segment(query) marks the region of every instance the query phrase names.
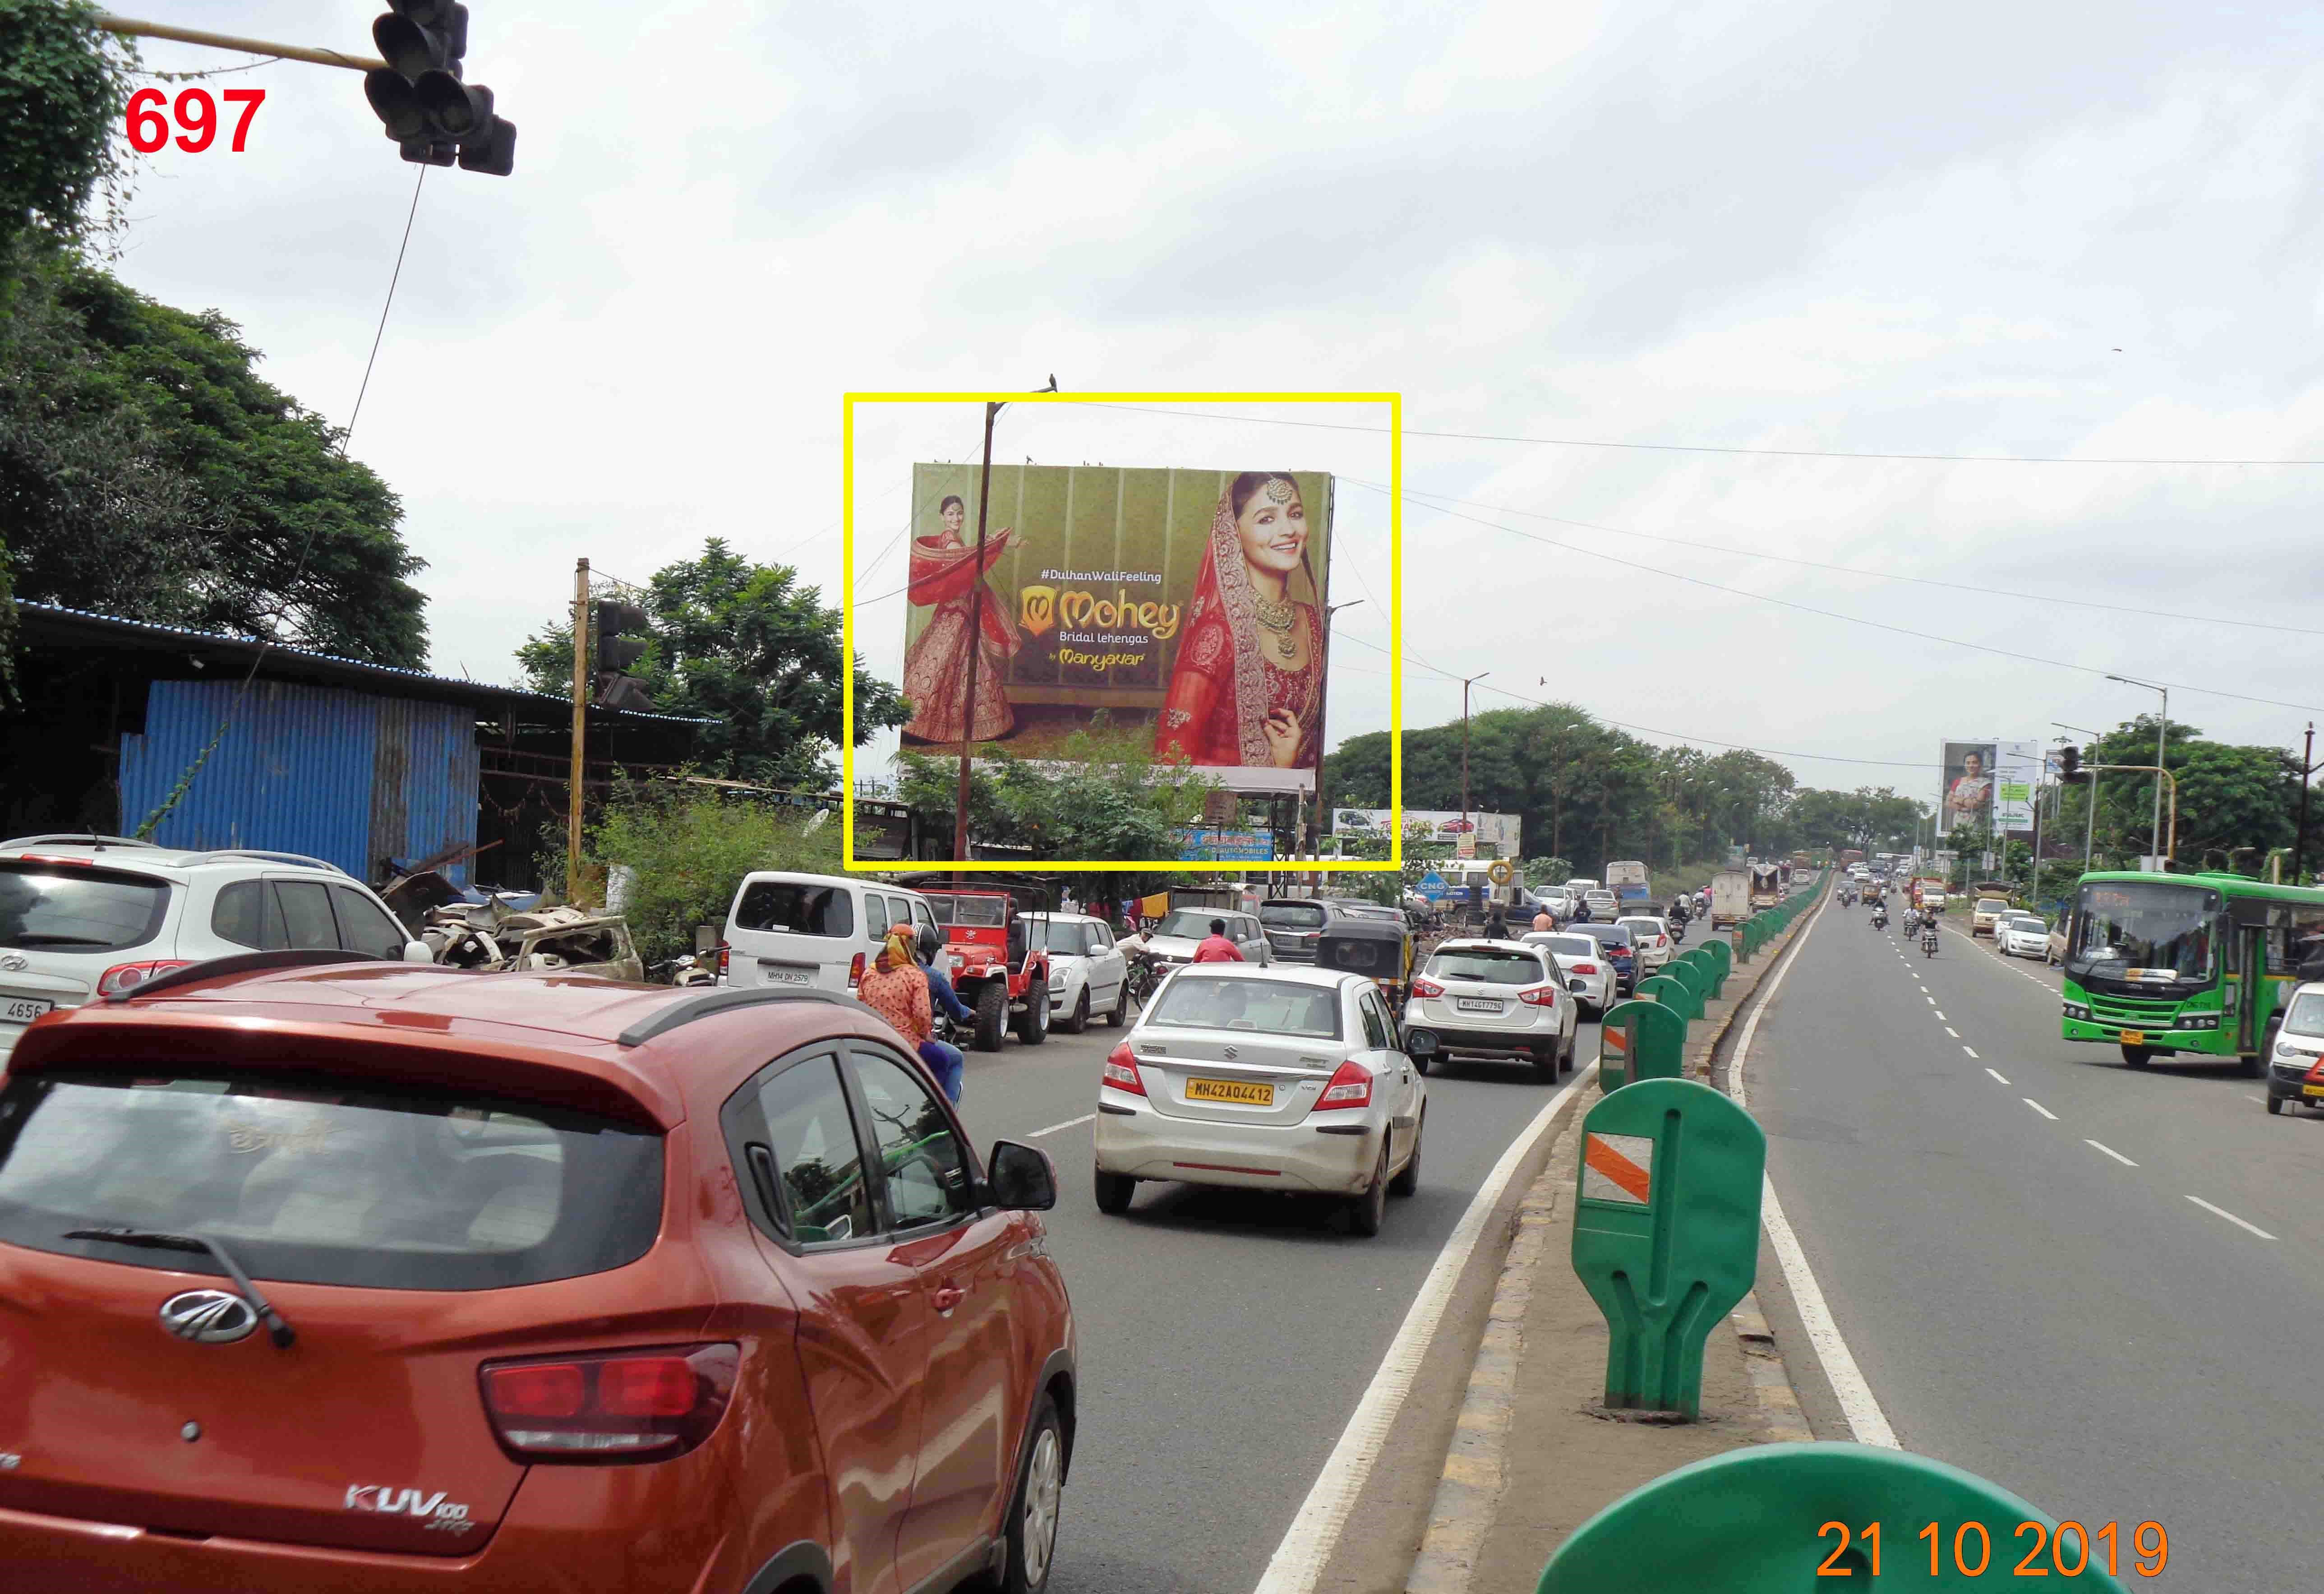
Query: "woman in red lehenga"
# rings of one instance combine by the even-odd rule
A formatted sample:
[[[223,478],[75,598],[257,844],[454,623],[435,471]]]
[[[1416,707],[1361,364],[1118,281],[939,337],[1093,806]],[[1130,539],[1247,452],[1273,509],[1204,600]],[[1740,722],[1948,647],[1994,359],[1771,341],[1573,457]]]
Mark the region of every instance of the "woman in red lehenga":
[[[1307,524],[1297,483],[1286,473],[1243,473],[1231,481],[1214,514],[1206,558],[1199,576],[1155,739],[1155,755],[1164,761],[1187,760],[1195,765],[1302,767],[1312,764],[1316,750],[1323,679],[1323,635],[1314,605],[1290,598],[1288,577],[1305,569]]]
[[[902,690],[916,710],[902,730],[906,736],[934,743],[959,742],[965,732],[971,741],[1003,737],[1014,727],[1005,690],[1006,667],[1019,644],[1005,616],[1000,596],[987,589],[982,597],[977,645],[982,656],[977,671],[974,708],[964,727],[964,702],[967,688],[973,598],[983,576],[1010,546],[1009,528],[987,535],[984,561],[960,538],[965,508],[959,496],[946,496],[940,506],[943,533],[912,540],[908,601],[916,606],[933,606],[936,611],[907,654]]]

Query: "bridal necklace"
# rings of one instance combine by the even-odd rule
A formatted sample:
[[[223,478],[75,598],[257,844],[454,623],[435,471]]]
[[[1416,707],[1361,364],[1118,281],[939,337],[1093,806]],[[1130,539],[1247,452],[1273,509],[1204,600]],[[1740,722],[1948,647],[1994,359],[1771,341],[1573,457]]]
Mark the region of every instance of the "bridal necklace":
[[[1253,594],[1254,614],[1258,623],[1274,634],[1274,646],[1279,656],[1286,662],[1296,658],[1296,650],[1291,632],[1298,614],[1296,605],[1287,598],[1278,603],[1272,603]]]

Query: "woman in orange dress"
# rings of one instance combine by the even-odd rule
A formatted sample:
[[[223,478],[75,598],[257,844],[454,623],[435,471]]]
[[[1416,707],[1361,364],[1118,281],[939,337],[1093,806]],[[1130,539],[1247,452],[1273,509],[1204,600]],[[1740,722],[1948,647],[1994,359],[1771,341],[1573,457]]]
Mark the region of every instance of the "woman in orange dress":
[[[1155,739],[1157,758],[1213,766],[1304,767],[1313,763],[1317,747],[1323,671],[1323,632],[1314,605],[1290,597],[1289,577],[1306,569],[1307,522],[1297,483],[1288,473],[1254,472],[1236,476],[1220,500]]]
[[[961,540],[965,507],[959,496],[946,496],[940,504],[941,533],[912,541],[908,601],[936,611],[907,654],[902,690],[915,709],[902,731],[908,737],[936,743],[988,739],[1006,735],[1014,724],[1005,689],[1005,669],[1019,645],[999,595],[986,589],[980,603],[973,598],[985,575],[1011,544],[1007,527],[987,535],[984,559],[979,562],[974,547]],[[981,608],[974,644],[981,653],[973,713],[964,713],[971,642],[971,607]]]

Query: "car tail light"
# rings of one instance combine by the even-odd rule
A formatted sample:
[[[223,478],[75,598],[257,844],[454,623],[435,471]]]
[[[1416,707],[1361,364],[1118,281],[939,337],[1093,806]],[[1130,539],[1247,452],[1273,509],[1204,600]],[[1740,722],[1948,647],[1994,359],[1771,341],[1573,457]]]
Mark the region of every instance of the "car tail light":
[[[853,956],[851,963],[848,979],[851,989],[860,985],[866,968],[866,955],[859,950]]]
[[[1554,985],[1544,985],[1525,988],[1517,993],[1519,1001],[1525,1005],[1540,1007],[1555,1008],[1557,993]]]
[[[163,972],[189,966],[190,959],[156,960],[115,965],[105,970],[97,981],[97,993],[99,996],[111,996],[127,994]]]
[[[1372,1081],[1370,1074],[1360,1065],[1351,1059],[1339,1065],[1313,1110],[1338,1110],[1369,1107],[1372,1098]]]
[[[1104,1085],[1129,1093],[1143,1096],[1147,1094],[1139,1073],[1134,1055],[1127,1041],[1118,1044],[1107,1057],[1102,1068],[1102,1079]]]
[[[1413,996],[1425,998],[1439,998],[1445,994],[1444,987],[1440,984],[1420,977],[1413,981],[1411,988]]]
[[[640,1352],[632,1351],[483,1365],[479,1374],[484,1404],[500,1441],[512,1455],[530,1460],[610,1461],[665,1459],[696,1448],[713,1432],[729,1401],[740,1360],[734,1344],[712,1344]]]
[[[1589,963],[1582,963],[1574,966],[1572,971],[1578,974],[1594,976],[1602,972],[1596,964]]]
[[[95,859],[84,857],[28,854],[21,856],[21,861],[26,862],[85,867],[93,867]]]
[[[720,978],[727,978],[730,972],[731,947],[722,942],[715,950],[716,963],[715,971]]]

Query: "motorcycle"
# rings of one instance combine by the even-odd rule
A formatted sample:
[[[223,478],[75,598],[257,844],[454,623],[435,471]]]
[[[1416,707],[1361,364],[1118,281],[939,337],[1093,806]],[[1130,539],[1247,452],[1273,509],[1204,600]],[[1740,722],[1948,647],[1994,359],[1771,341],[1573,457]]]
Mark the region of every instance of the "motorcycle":
[[[1686,920],[1678,920],[1672,922],[1670,931],[1671,937],[1674,944],[1683,944],[1685,939],[1686,930]]]
[[[692,955],[685,955],[677,959],[649,966],[646,971],[650,977],[666,977],[672,986],[679,987],[711,987],[717,983],[716,974],[707,962]]]
[[[1922,946],[1926,958],[1933,958],[1937,950],[1939,935],[1934,923],[1931,922],[1923,931]]]
[[[1871,927],[1877,930],[1885,930],[1888,922],[1887,917],[1884,910],[1875,907],[1869,921]]]

